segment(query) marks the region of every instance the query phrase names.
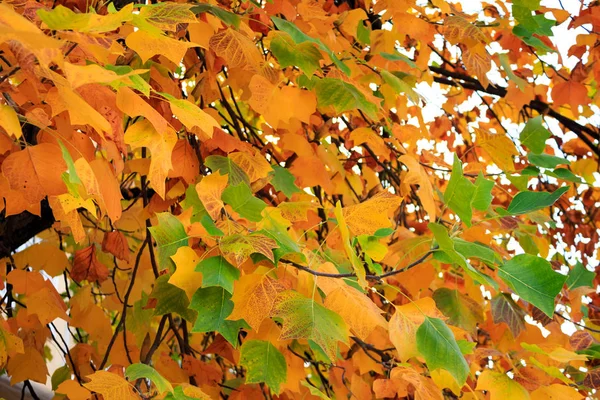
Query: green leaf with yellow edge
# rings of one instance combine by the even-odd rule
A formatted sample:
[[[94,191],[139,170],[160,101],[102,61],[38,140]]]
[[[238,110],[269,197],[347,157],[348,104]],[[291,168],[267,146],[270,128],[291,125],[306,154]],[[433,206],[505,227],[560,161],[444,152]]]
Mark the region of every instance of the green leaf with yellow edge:
[[[456,290],[452,290],[447,288],[440,288],[435,291],[432,296],[435,302],[437,307],[445,316],[449,318],[448,323],[463,328],[468,331],[473,332],[479,323],[483,323],[483,310],[481,306],[478,302]]]
[[[159,270],[167,268],[171,271],[175,268],[171,256],[175,255],[178,249],[189,244],[188,237],[182,222],[169,212],[157,213],[158,224],[149,228],[152,235],[157,244],[156,250],[158,266]]]
[[[280,340],[295,339],[309,339],[315,342],[327,355],[333,363],[337,357],[338,342],[348,343],[348,328],[343,320],[339,315],[317,303],[312,299],[306,298],[299,293],[288,289],[280,294],[273,309],[272,316],[282,318],[283,322],[283,327],[281,331]]]
[[[240,365],[246,368],[246,384],[253,383],[264,383],[276,394],[280,393],[280,385],[286,382],[287,374],[287,365],[284,356],[270,342],[261,340],[248,340],[241,345]]]
[[[469,367],[456,341],[452,332],[443,321],[437,318],[425,317],[425,319],[417,331],[417,348],[419,352],[425,359],[429,370],[444,369],[448,371],[454,378],[460,386],[464,385],[469,374]]]
[[[190,309],[198,313],[198,317],[195,322],[191,332],[198,332],[202,333],[215,331],[220,333],[233,347],[237,347],[239,330],[248,326],[245,322],[241,320],[231,321],[226,319],[232,312],[234,305],[231,299],[231,294],[227,292],[224,288],[217,286],[212,287],[201,288],[196,291],[189,305]]]
[[[270,49],[278,60],[281,68],[285,68],[291,66],[297,66],[309,77],[313,75],[315,71],[320,69],[319,65],[319,61],[323,58],[318,48],[311,42],[304,42],[297,45],[288,33],[278,31],[274,31]]]
[[[262,254],[268,259],[274,262],[274,258],[273,249],[278,247],[275,240],[260,234],[257,233],[245,236],[240,234],[236,234],[228,236],[222,239],[219,246],[225,258],[234,264],[239,266],[245,262],[251,254],[256,253]]]
[[[158,373],[155,369],[148,365],[140,363],[136,363],[128,366],[125,371],[125,377],[130,381],[134,382],[138,379],[145,378],[150,380],[155,386],[157,391],[161,395],[166,392],[173,392],[173,388],[169,381]]]
[[[537,307],[547,315],[552,318],[555,306],[554,304],[555,298],[560,292],[568,276],[559,274],[553,270],[551,264],[543,258],[527,254],[522,254],[514,257],[506,263],[500,268],[498,273],[500,278],[504,280],[515,292],[516,294]]]
[[[162,275],[156,279],[153,290],[149,297],[158,300],[154,309],[154,315],[163,315],[171,313],[176,313],[180,315],[188,321],[194,321],[196,317],[195,312],[187,308],[190,303],[185,291],[169,283],[169,275]]]
[[[60,5],[55,7],[49,11],[45,9],[41,8],[37,10],[37,14],[47,27],[52,30],[71,30],[84,33],[95,33],[95,34],[112,31],[120,27],[125,22],[133,20],[133,4],[128,4],[116,13],[101,15],[93,13],[76,13],[70,9]]]
[[[219,7],[215,5],[204,3],[199,4],[195,4],[191,9],[192,12],[196,14],[207,12],[222,20],[226,25],[232,25],[238,29],[241,21],[239,16],[233,13]]]
[[[189,9],[193,6],[186,4],[171,2],[161,2],[163,3],[152,4],[141,7],[139,16],[151,24],[162,30],[175,32],[178,24],[191,23],[196,23],[197,21],[195,14]]]
[[[353,85],[339,79],[331,78],[325,78],[321,79],[317,79],[315,83],[315,89],[319,107],[327,107],[331,106],[337,114],[341,114],[347,111],[358,109],[362,110],[367,115],[375,120],[377,112],[377,107],[367,99],[365,95],[361,92]]]
[[[237,185],[244,182],[248,186],[250,186],[250,181],[248,175],[235,163],[230,159],[226,157],[216,155],[212,155],[207,157],[205,161],[205,165],[213,171],[220,171],[220,175],[228,175],[230,185]]]

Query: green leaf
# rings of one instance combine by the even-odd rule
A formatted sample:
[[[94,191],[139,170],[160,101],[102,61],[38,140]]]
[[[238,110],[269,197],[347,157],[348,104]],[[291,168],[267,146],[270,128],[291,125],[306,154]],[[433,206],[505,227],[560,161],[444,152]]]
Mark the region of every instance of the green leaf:
[[[554,26],[556,22],[548,19],[542,14],[532,14],[540,8],[539,1],[523,0],[514,0],[513,3],[512,10],[513,16],[522,28],[528,31],[530,35],[535,34],[543,36],[552,36],[552,31],[550,28]]]
[[[189,309],[189,301],[185,291],[178,287],[169,283],[168,280],[170,276],[168,275],[162,275],[156,279],[154,287],[149,297],[158,300],[154,309],[154,315],[163,315],[171,313],[176,313],[180,315],[188,321],[194,321],[196,317],[195,312]]]
[[[514,257],[499,269],[499,276],[514,290],[516,294],[537,307],[547,315],[552,318],[554,311],[554,301],[561,289],[567,278],[567,277],[554,271],[548,261],[539,257],[527,254],[522,254]]]
[[[489,207],[493,199],[492,190],[494,186],[494,182],[485,178],[480,172],[475,182],[475,192],[471,204],[472,207],[480,211],[486,211]]]
[[[432,296],[435,302],[437,307],[443,314],[449,318],[448,322],[452,325],[458,326],[468,331],[473,332],[478,324],[483,322],[483,311],[481,305],[472,299],[455,290],[451,290],[447,288],[440,288],[434,292]]]
[[[210,216],[206,215],[203,215],[200,220],[200,221],[202,225],[206,230],[209,235],[213,236],[220,237],[224,236],[224,232],[217,227],[215,223]],[[190,185],[191,188],[194,185]]]
[[[473,258],[477,258],[487,263],[492,264],[498,264],[502,262],[501,258],[490,248],[484,245],[477,243],[466,241],[462,239],[458,238],[453,238],[455,250],[466,258],[468,259]]]
[[[491,300],[491,310],[494,324],[498,324],[503,322],[507,324],[512,333],[514,338],[518,337],[521,331],[525,329],[525,318],[526,314],[524,310],[515,303],[510,294],[504,293],[500,293]]]
[[[392,61],[401,61],[407,64],[412,68],[418,68],[418,67],[413,60],[406,56],[400,53],[391,53],[381,52],[380,55],[385,59]]]
[[[552,169],[562,164],[570,165],[569,161],[563,158],[550,155],[546,154],[535,154],[529,153],[527,156],[530,162],[535,165],[543,168]]]
[[[224,202],[232,206],[233,210],[242,216],[242,217],[254,222],[259,222],[262,218],[261,213],[266,207],[265,202],[253,196],[252,192],[249,186],[244,183],[239,183],[241,184],[228,186],[223,192],[221,197]]]
[[[539,37],[533,36],[531,32],[526,28],[522,25],[518,25],[513,28],[513,34],[517,36],[526,44],[530,46],[534,47],[537,52],[542,54],[555,52],[555,50],[547,46]]]
[[[569,186],[563,186],[552,193],[546,192],[540,192],[526,191],[520,192],[514,197],[506,211],[508,214],[515,215],[525,214],[530,212],[539,210],[552,205],[565,193],[569,190]]]
[[[113,31],[121,26],[123,22],[130,21],[133,19],[132,6],[125,6],[119,12],[105,15],[100,15],[93,13],[76,13],[60,4],[49,11],[41,8],[37,10],[37,14],[50,30],[71,30],[83,33],[100,33]]]
[[[495,288],[499,287],[493,279],[476,269],[468,263],[464,256],[457,251],[453,240],[449,236],[445,227],[436,223],[429,223],[428,227],[432,232],[440,248],[450,260],[452,263],[459,264],[467,274],[478,283],[482,284],[486,283]]]
[[[324,78],[322,79],[317,79],[315,86],[316,93],[319,106],[324,107],[332,106],[336,113],[340,114],[350,110],[359,109],[366,113],[370,118],[376,118],[377,108],[374,104],[367,100],[364,94],[357,89],[354,85],[335,78]]]
[[[417,330],[416,338],[417,344],[417,349],[424,357],[429,370],[444,369],[448,371],[454,378],[460,386],[464,385],[469,374],[469,366],[464,358],[451,330],[446,325],[442,320],[436,318],[426,317],[424,321]]]
[[[276,394],[280,394],[280,385],[286,382],[287,374],[287,365],[284,357],[270,342],[261,340],[248,340],[241,346],[240,365],[246,368],[246,383],[260,383],[264,382]]]
[[[419,104],[420,97],[414,90],[416,79],[414,76],[400,72],[395,72],[391,73],[385,70],[381,70],[381,75],[385,82],[389,85],[398,93],[402,93],[406,94],[409,100],[415,104]]]
[[[137,364],[132,364],[127,367],[125,373],[126,378],[130,381],[136,381],[137,379],[144,378],[149,379],[155,386],[160,395],[166,392],[173,392],[173,388],[169,381],[158,373],[155,369],[148,365],[140,363],[135,363]]]
[[[370,45],[371,41],[370,40],[371,29],[361,22],[359,22],[357,26],[357,30],[356,39],[361,43],[364,45]]]
[[[157,256],[158,266],[160,270],[167,268],[173,273],[174,264],[171,258],[177,251],[180,247],[188,245],[188,236],[182,223],[172,214],[167,211],[162,213],[157,213],[158,225],[148,228],[157,244]]]
[[[61,140],[59,138],[58,143],[60,147],[62,155],[67,167],[69,177],[69,181],[71,184],[78,185],[82,183],[78,176],[77,171],[75,167],[73,159]]]
[[[281,340],[294,339],[309,339],[315,342],[327,355],[332,362],[337,358],[337,342],[340,341],[346,343],[348,338],[348,329],[342,318],[336,313],[315,302],[313,299],[309,299],[294,291],[289,290],[281,293],[272,312],[272,316],[283,318],[283,326],[280,337]]]
[[[56,390],[57,387],[63,382],[71,378],[71,372],[69,366],[65,365],[61,367],[60,367],[53,372],[51,379],[52,390]]]
[[[309,41],[298,44],[296,44],[289,34],[282,32],[275,32],[271,44],[270,49],[278,60],[281,68],[285,68],[291,66],[297,66],[308,76],[312,76],[316,70],[320,70],[319,60],[323,58],[319,50],[314,43]]]
[[[289,198],[295,193],[301,192],[301,190],[296,186],[295,181],[296,177],[287,169],[278,165],[272,165],[273,172],[273,178],[271,181],[271,183],[277,191],[281,191]]]
[[[565,168],[558,168],[553,171],[545,171],[545,174],[551,176],[555,177],[559,179],[571,182],[578,183],[583,183],[582,179],[569,170]]]
[[[292,23],[277,17],[271,17],[272,20],[277,28],[278,29],[286,33],[298,44],[309,42],[316,44],[319,49],[327,53],[330,58],[333,62],[342,72],[348,76],[351,74],[350,68],[343,63],[321,40],[310,37],[300,30],[296,25]]]
[[[578,262],[571,270],[569,274],[566,282],[568,290],[571,290],[580,287],[593,287],[593,281],[596,275],[595,272],[589,271],[582,263]]]
[[[460,218],[467,226],[471,226],[472,213],[471,202],[473,201],[475,193],[475,185],[469,180],[463,176],[462,164],[455,153],[453,167],[451,177],[444,195],[444,201]]]
[[[203,260],[196,266],[195,271],[202,273],[202,288],[217,286],[224,288],[228,293],[233,293],[234,283],[235,280],[239,279],[240,275],[240,271],[228,262],[221,256],[215,256]]]
[[[228,183],[231,185],[237,185],[244,182],[248,186],[250,186],[249,178],[245,172],[236,164],[230,159],[226,157],[220,156],[212,155],[207,157],[205,161],[205,165],[210,168],[213,172],[220,171],[220,174],[223,175],[227,174],[229,178]]]
[[[534,154],[540,154],[544,152],[546,140],[551,137],[551,134],[543,125],[542,115],[529,119],[523,130],[520,134],[520,139],[521,143],[528,147]]]
[[[527,85],[527,81],[521,78],[514,74],[513,69],[510,64],[509,58],[507,53],[499,54],[498,55],[501,65],[507,76],[511,81],[513,81],[522,92],[524,91]]]
[[[193,13],[197,14],[207,12],[222,20],[225,24],[229,25],[233,25],[234,27],[239,28],[240,22],[240,18],[239,16],[214,5],[203,3],[205,4],[196,4],[190,9]]]
[[[189,308],[198,312],[198,316],[192,330],[194,332],[210,332],[217,331],[229,342],[235,347],[237,347],[239,330],[248,326],[243,320],[231,321],[225,319],[231,314],[234,305],[231,299],[231,294],[222,287],[216,286],[213,287],[201,288],[196,291],[192,298]]]

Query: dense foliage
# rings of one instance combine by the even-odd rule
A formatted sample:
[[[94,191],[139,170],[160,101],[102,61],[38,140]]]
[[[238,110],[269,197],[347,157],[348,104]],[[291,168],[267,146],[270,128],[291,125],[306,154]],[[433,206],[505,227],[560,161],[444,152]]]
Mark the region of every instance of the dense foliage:
[[[68,0],[13,0],[0,3],[0,286],[0,369],[33,393],[32,381],[50,385],[59,398],[82,400],[245,398],[574,399],[592,396],[600,385],[600,297],[596,292],[600,219],[598,102],[600,9],[598,2],[556,2],[555,9],[540,5],[540,0],[450,3],[442,0],[213,0],[193,3]]]

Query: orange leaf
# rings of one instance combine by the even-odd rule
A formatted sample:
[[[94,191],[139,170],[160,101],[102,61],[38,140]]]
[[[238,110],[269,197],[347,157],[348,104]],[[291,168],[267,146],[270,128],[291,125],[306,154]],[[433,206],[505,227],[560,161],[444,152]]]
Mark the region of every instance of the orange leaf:
[[[90,399],[91,395],[90,391],[80,385],[77,381],[73,380],[66,380],[59,385],[56,389],[56,393],[64,394],[64,395],[68,396],[69,400],[85,400]]]
[[[228,183],[228,175],[221,175],[219,171],[214,173],[203,178],[196,186],[196,190],[200,199],[207,211],[209,215],[213,220],[217,220],[221,211],[224,206],[221,196]]]
[[[89,282],[94,282],[101,283],[107,279],[109,274],[108,268],[97,259],[96,252],[96,248],[93,244],[85,248],[75,252],[71,274],[72,279],[78,282],[85,280]]]
[[[33,346],[26,346],[23,354],[18,354],[8,360],[7,371],[11,377],[10,382],[11,385],[27,380],[32,380],[44,384],[46,383],[48,372],[46,362],[40,353]]]
[[[116,374],[100,370],[86,377],[91,381],[83,384],[87,389],[100,394],[104,397],[104,400],[136,400],[140,398],[132,392],[133,386],[122,377]]]
[[[110,253],[119,259],[124,261],[129,262],[129,255],[130,257],[129,247],[126,239],[122,232],[114,230],[116,231],[105,232],[102,244],[102,251]]]
[[[388,214],[398,208],[402,201],[398,196],[394,195],[386,191],[379,193],[367,200],[359,204],[343,208],[344,218],[349,228],[355,236],[362,235],[372,235],[379,229],[392,226]]]
[[[580,105],[584,106],[588,104],[590,100],[587,95],[588,91],[585,85],[572,79],[570,80],[556,84],[552,89],[552,99],[556,105],[569,104],[573,115],[578,116],[579,114],[578,108]]]
[[[279,293],[286,289],[281,283],[265,275],[252,274],[242,276],[235,284],[232,299],[234,305],[234,309],[227,319],[232,320],[244,319],[255,331],[258,331],[263,320],[270,316],[276,298]]]
[[[66,165],[63,159],[59,146],[48,143],[43,143],[33,146],[29,146],[22,150],[12,153],[6,158],[2,164],[2,172],[9,182],[12,189],[17,190],[23,194],[28,203],[38,202],[48,195],[58,195],[67,191],[61,176],[66,169]]]
[[[412,156],[408,155],[403,155],[397,159],[408,167],[409,171],[405,179],[405,183],[410,184],[419,184],[418,194],[419,192],[419,197],[431,221],[435,221],[437,210],[434,200],[433,189],[429,176],[425,170],[420,164],[418,160]]]

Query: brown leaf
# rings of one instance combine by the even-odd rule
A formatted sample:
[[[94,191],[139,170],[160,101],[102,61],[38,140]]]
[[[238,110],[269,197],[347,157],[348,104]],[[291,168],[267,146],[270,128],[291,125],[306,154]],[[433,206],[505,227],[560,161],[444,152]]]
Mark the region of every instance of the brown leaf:
[[[109,272],[106,266],[97,259],[95,246],[93,244],[85,248],[77,251],[76,250],[73,262],[73,267],[71,271],[71,277],[77,282],[85,281],[101,283],[107,279]]]
[[[569,342],[573,349],[577,351],[585,349],[591,346],[595,341],[591,334],[584,330],[575,332],[569,339]]]
[[[583,381],[583,384],[588,387],[595,389],[599,389],[600,387],[600,368],[599,368],[592,370],[587,373]]]
[[[102,244],[102,251],[107,252],[113,255],[117,258],[124,261],[129,262],[129,258],[130,254],[128,244],[126,239],[124,235],[119,231],[112,231],[110,232],[105,232]]]

